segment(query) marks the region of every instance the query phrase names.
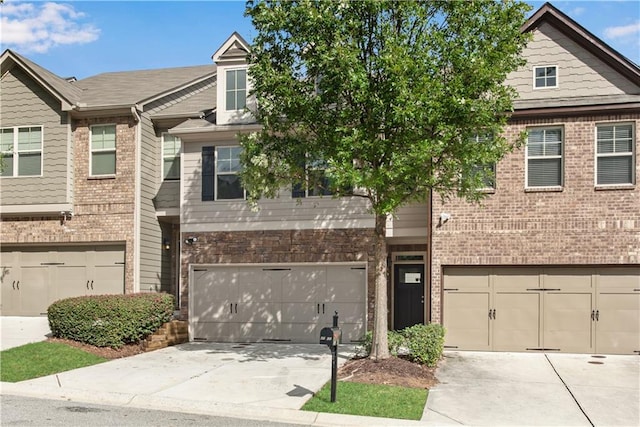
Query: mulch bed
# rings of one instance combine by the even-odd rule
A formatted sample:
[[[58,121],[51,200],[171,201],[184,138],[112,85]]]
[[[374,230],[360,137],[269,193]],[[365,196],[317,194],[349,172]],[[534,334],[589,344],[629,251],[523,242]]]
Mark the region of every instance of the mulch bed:
[[[85,351],[107,359],[116,359],[131,356],[145,352],[141,344],[135,344],[125,345],[118,349],[107,347],[99,347],[71,340],[59,338],[48,338],[47,341],[60,343],[81,349]]]
[[[435,368],[430,368],[424,365],[419,364],[400,357],[390,357],[390,358],[378,361],[367,358],[352,359],[346,362],[339,370],[338,375],[338,379],[346,381],[351,381],[364,383],[394,385],[413,388],[430,389],[439,382],[435,376]]]

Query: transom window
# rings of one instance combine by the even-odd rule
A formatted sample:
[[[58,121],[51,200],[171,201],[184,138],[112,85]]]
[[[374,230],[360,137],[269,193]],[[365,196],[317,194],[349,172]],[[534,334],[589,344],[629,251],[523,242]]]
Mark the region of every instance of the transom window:
[[[550,88],[558,86],[557,73],[557,66],[543,66],[539,67],[534,67],[534,88]]]
[[[542,128],[529,129],[526,150],[527,187],[558,187],[563,185],[563,129],[560,127]]]
[[[243,110],[246,105],[246,69],[240,70],[228,70],[226,73],[226,111],[237,110]]]
[[[163,166],[163,179],[172,180],[180,179],[180,160],[181,142],[180,138],[174,136],[167,133],[162,134]]]
[[[632,124],[628,123],[626,124],[604,124],[596,126],[596,185],[607,185],[634,184],[634,128]]]
[[[91,146],[90,169],[90,175],[94,176],[115,175],[116,171],[116,125],[96,125],[91,127]]]
[[[202,200],[224,200],[245,199],[245,192],[238,174],[241,170],[240,156],[242,152],[242,148],[238,146],[223,146],[219,147],[203,147],[202,156],[203,167],[202,168]]]
[[[40,176],[42,173],[42,152],[43,142],[42,127],[38,126],[31,126],[27,127],[22,127],[2,128],[0,131],[0,150],[2,153],[2,171],[1,176],[5,177],[20,176]]]

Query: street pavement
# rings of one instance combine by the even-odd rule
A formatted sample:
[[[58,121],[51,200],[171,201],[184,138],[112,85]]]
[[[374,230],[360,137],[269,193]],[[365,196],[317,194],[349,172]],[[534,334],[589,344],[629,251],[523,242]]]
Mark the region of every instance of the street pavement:
[[[421,422],[301,411],[300,407],[330,379],[331,354],[325,345],[302,345],[267,343],[239,344],[194,342],[18,383],[0,383],[0,394],[46,398],[141,409],[158,410],[318,426],[352,426],[453,425],[636,426],[640,425],[640,356],[602,356],[569,354],[461,352],[446,352],[435,374],[441,383],[431,389]],[[3,349],[6,340],[18,341],[10,332],[17,330],[26,342],[47,338],[34,324],[8,327],[8,323],[22,323],[14,317],[1,320]],[[353,355],[353,346],[340,346],[340,365]]]

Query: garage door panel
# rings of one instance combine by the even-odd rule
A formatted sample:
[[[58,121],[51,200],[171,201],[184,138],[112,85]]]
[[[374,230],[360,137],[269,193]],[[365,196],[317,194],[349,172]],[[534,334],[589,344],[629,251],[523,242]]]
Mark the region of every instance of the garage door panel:
[[[240,336],[240,324],[233,322],[211,322],[197,321],[192,323],[192,334],[194,340],[218,341],[223,342],[229,342],[238,341]]]
[[[325,293],[324,288],[326,284],[326,272],[324,267],[315,266],[311,267],[296,266],[291,268],[290,274],[283,277],[283,289],[287,289],[282,294],[282,302],[313,302],[324,299]]]
[[[485,350],[489,349],[489,319],[488,314],[490,298],[490,293],[485,293],[445,292],[445,305],[443,310],[444,318],[444,327],[446,328],[445,341],[445,346],[450,347],[468,350]]]
[[[336,311],[338,312],[338,321],[340,326],[343,323],[349,323],[360,322],[365,316],[365,307],[363,304],[355,303],[341,303],[334,302],[325,304],[324,311],[322,315],[322,320],[329,325],[331,325],[333,321],[333,316]]]
[[[198,321],[215,321],[220,322],[235,320],[234,304],[238,304],[228,301],[211,301],[201,297],[195,300],[193,320]],[[196,293],[192,298],[196,299]]]
[[[366,333],[364,323],[360,322],[356,323],[351,323],[339,324],[342,332],[342,338],[341,342],[347,344],[351,343],[360,342],[364,339],[365,331]]]
[[[281,310],[281,303],[275,303],[256,301],[252,301],[248,302],[244,302],[238,303],[237,313],[234,320],[241,322],[257,322],[261,323],[268,322],[280,322],[282,317]]]
[[[315,343],[319,342],[319,338],[321,327],[316,323],[283,323],[280,330],[282,338],[289,340],[292,342],[305,343]]]
[[[537,288],[541,287],[539,270],[530,268],[501,268],[494,271],[493,281],[495,290],[520,291],[525,291],[529,289]]]
[[[544,347],[559,350],[565,352],[578,352],[583,353],[592,351],[593,347],[591,312],[593,308],[593,293],[587,293],[579,294],[575,293],[547,293],[545,297],[545,301],[543,325]]]
[[[539,330],[540,318],[541,294],[537,292],[521,293],[514,293],[500,292],[495,295],[495,313],[493,323],[493,341],[495,350],[504,351],[524,351],[530,348],[537,348],[541,346]]]
[[[245,322],[243,323],[238,323],[238,335],[232,338],[233,341],[250,342],[254,342],[264,340],[279,340],[281,336],[280,328],[278,323],[250,322]]]
[[[362,287],[353,286],[354,283],[359,283],[363,285],[366,283],[366,271],[363,267],[341,266],[332,266],[327,268],[326,292],[326,296],[325,300],[330,301],[363,302],[365,293]]]
[[[87,278],[87,269],[84,265],[80,266],[69,266],[65,265],[57,268],[55,272],[55,284],[56,282],[55,290],[56,290],[54,299],[58,300],[83,295],[89,291],[90,279]]]
[[[635,289],[640,289],[640,267],[618,267],[605,270],[605,269],[599,270],[598,284],[600,291],[605,291],[613,289],[620,290],[625,290],[629,292],[636,292]]]
[[[279,271],[266,271],[261,268],[255,268],[248,270],[240,270],[238,274],[239,291],[238,299],[240,302],[265,301],[281,301],[282,297],[282,285],[283,277],[289,272]]]
[[[542,287],[545,288],[560,289],[564,291],[572,290],[591,289],[595,284],[592,285],[592,279],[596,269],[578,268],[545,268],[542,278]]]
[[[114,265],[110,266],[96,266],[94,276],[96,280],[92,279],[92,283],[90,284],[92,293],[97,294],[120,294],[124,293],[124,265]]]
[[[321,316],[321,307],[320,303],[296,303],[286,302],[282,304],[282,322],[287,323],[317,323]]]
[[[16,283],[19,279],[19,270],[15,268],[4,266],[0,268],[0,283],[1,289],[0,298],[1,315],[20,315],[20,291],[16,287]]]
[[[602,293],[598,295],[598,320],[596,323],[596,351],[601,353],[624,354],[638,354],[640,351],[640,293],[633,294],[625,293]]]
[[[489,282],[489,269],[485,268],[479,268],[472,267],[468,268],[447,268],[444,289],[452,288],[456,288],[460,290],[483,289],[488,289],[490,285]]]
[[[20,291],[20,301],[22,312],[29,313],[36,315],[46,313],[47,309],[50,304],[49,273],[49,268],[45,266],[39,267],[26,267],[21,270]]]

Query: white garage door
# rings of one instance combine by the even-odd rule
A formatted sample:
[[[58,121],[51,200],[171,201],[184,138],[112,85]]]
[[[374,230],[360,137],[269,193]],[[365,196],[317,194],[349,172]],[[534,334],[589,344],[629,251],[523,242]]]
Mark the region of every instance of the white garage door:
[[[364,265],[313,265],[232,266],[194,267],[191,272],[190,315],[191,338],[196,340],[236,342],[279,341],[317,344],[322,327],[331,326],[334,312],[338,311],[340,327],[343,333],[343,343],[360,340],[365,333],[366,317],[366,270]]]
[[[89,295],[106,294],[124,294],[125,250],[123,246],[89,246],[85,247],[71,246],[46,248],[41,247],[27,248],[3,248],[0,254],[0,282],[1,286],[0,305],[2,315],[29,316],[45,314],[49,305],[53,302],[65,298]]]
[[[640,267],[448,267],[444,269],[443,304],[443,323],[447,331],[445,346],[451,349],[509,351],[553,351],[579,353],[640,354]]]

